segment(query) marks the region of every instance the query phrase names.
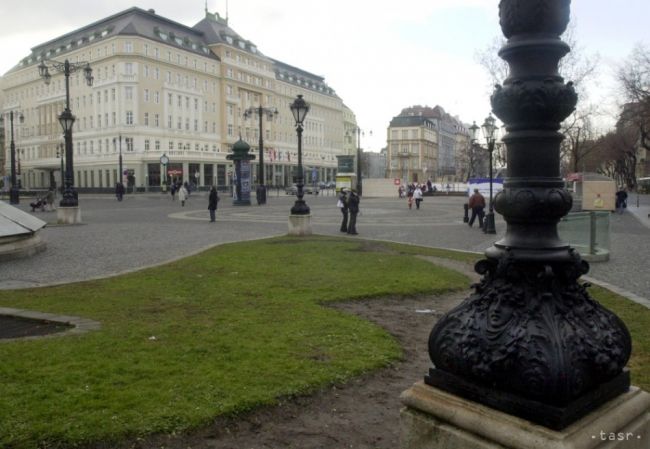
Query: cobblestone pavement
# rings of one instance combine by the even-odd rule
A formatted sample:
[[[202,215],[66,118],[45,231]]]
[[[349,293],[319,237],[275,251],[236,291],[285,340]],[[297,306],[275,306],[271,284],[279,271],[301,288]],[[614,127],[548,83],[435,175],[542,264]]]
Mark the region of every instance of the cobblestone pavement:
[[[228,195],[221,194],[216,223],[209,223],[206,193],[192,194],[184,207],[170,199],[170,195],[154,194],[127,195],[122,203],[110,195],[80,196],[83,224],[72,226],[49,225],[42,232],[48,246],[46,251],[30,258],[0,263],[0,288],[14,288],[70,282],[110,275],[158,264],[195,253],[211,245],[287,234],[289,210],[295,197],[271,191],[267,206],[234,207]],[[397,198],[362,198],[358,225],[359,237],[430,246],[481,252],[502,236],[506,225],[498,215],[496,221],[497,235],[486,235],[479,230],[477,224],[472,228],[463,223],[463,197],[426,197],[420,209],[409,210],[405,201]],[[650,222],[645,211],[650,211],[650,199],[641,195],[639,208],[634,207],[636,199],[632,196],[628,213],[611,216],[611,257],[609,262],[592,264],[591,276],[647,298],[650,294],[650,277],[646,276],[647,255],[650,250]],[[312,225],[314,233],[326,235],[343,235],[338,231],[341,217],[334,195],[304,196],[312,211]],[[36,216],[52,223],[56,222],[56,212],[35,212]],[[646,226],[629,211],[645,214]],[[28,199],[24,198],[19,208],[29,210]]]

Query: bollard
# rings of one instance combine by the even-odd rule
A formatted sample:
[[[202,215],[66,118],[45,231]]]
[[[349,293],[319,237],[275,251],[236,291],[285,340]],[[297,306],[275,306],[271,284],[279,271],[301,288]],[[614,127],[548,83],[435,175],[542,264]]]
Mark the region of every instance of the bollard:
[[[466,203],[463,205],[464,209],[464,214],[463,221],[464,223],[468,223],[469,222],[469,218],[468,211],[469,207],[467,203]]]
[[[596,222],[596,213],[592,211],[589,213],[590,217],[590,235],[589,254],[596,255],[596,246],[597,242],[596,235],[597,231]]]

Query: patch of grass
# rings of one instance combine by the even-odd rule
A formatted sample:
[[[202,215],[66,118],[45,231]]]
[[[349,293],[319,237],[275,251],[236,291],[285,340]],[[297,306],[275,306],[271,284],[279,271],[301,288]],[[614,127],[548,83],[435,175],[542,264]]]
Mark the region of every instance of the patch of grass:
[[[650,310],[645,307],[603,288],[597,286],[593,286],[588,290],[593,297],[623,320],[632,336],[632,356],[628,365],[631,371],[632,381],[633,384],[647,391],[650,391]]]
[[[256,406],[273,403],[280,396],[300,394],[387,364],[402,354],[395,340],[376,325],[321,305],[328,302],[380,296],[439,293],[468,286],[466,277],[417,259],[356,241],[314,236],[310,238],[281,238],[225,245],[167,265],[109,279],[45,288],[13,291],[2,295],[1,306],[86,317],[102,322],[102,330],[83,335],[1,343],[0,352],[0,448],[71,447],[99,441],[109,442],[159,432],[175,432],[206,424],[216,416],[244,411]]]
[[[431,256],[449,259],[470,264],[472,264],[485,257],[481,253],[464,252],[438,248],[433,248],[402,244],[390,242],[381,242],[385,247],[403,254]]]

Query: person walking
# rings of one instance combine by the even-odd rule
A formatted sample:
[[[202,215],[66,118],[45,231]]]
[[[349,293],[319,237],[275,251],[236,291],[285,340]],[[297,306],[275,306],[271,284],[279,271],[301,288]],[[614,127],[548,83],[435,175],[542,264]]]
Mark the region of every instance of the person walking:
[[[177,188],[176,187],[176,183],[172,181],[170,188],[170,192],[172,201],[176,200],[175,199],[175,196]]]
[[[186,187],[184,185],[180,185],[178,189],[178,198],[181,203],[181,206],[184,207],[188,194]]]
[[[46,199],[47,207],[49,211],[53,211],[54,209],[54,194],[55,190],[54,187],[50,187],[46,195]]]
[[[117,183],[116,184],[115,191],[116,197],[118,201],[122,201],[125,190],[123,183],[119,182]]]
[[[212,186],[210,191],[209,194],[209,201],[208,208],[210,215],[210,222],[215,222],[216,218],[217,203],[219,202],[219,199],[216,188],[215,186]]]
[[[407,194],[406,192],[408,208],[411,209],[412,209],[413,200],[414,190],[410,184],[407,189]]]
[[[413,197],[415,201],[416,207],[416,209],[420,210],[420,205],[423,199],[423,194],[420,186],[416,184],[416,186],[413,193]]]
[[[483,226],[483,222],[485,203],[485,198],[480,194],[478,189],[476,187],[474,190],[474,194],[470,197],[468,205],[471,210],[472,210],[472,214],[468,224],[471,228],[474,221],[478,215],[479,225],[482,230]]]
[[[343,217],[340,228],[340,232],[348,232],[348,207],[347,188],[341,188],[338,198],[337,205],[340,209]]]
[[[616,198],[615,202],[616,206],[616,212],[620,214],[622,214],[627,206],[627,201],[628,195],[624,187],[620,186],[618,191],[615,194]]]
[[[357,235],[358,233],[356,229],[356,222],[357,216],[359,212],[359,205],[360,201],[359,197],[354,189],[352,189],[349,196],[348,200],[349,218],[347,233],[351,235]]]

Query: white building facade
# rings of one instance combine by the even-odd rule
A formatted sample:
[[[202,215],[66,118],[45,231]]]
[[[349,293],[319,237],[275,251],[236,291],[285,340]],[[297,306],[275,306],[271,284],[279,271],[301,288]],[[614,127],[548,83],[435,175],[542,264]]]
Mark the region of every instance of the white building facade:
[[[264,56],[253,43],[244,39],[228,26],[228,20],[206,11],[205,18],[191,28],[139,8],[131,8],[33,48],[32,52],[2,78],[3,114],[13,111],[24,113],[24,124],[16,126],[16,143],[19,155],[22,187],[39,189],[61,182],[62,131],[57,119],[65,106],[65,82],[63,74],[52,72],[51,83],[47,86],[37,72],[41,61],[88,62],[93,70],[94,82],[91,87],[85,85],[81,71],[70,76],[70,107],[76,118],[73,130],[75,184],[81,191],[113,188],[121,178],[137,188],[156,190],[165,182],[180,180],[203,186],[230,184],[231,163],[225,157],[240,136],[251,145],[253,154],[258,154],[259,117],[255,114],[245,120],[243,111],[261,106],[279,111],[272,118],[262,117],[266,185],[286,185],[292,182],[293,168],[297,162],[296,132],[288,105],[301,93],[311,105],[303,136],[303,162],[307,173],[321,180],[333,180],[336,172],[336,156],[344,151],[344,103],[321,77]],[[164,153],[169,159],[166,174],[159,160]],[[123,173],[119,175],[118,162],[121,141]]]

